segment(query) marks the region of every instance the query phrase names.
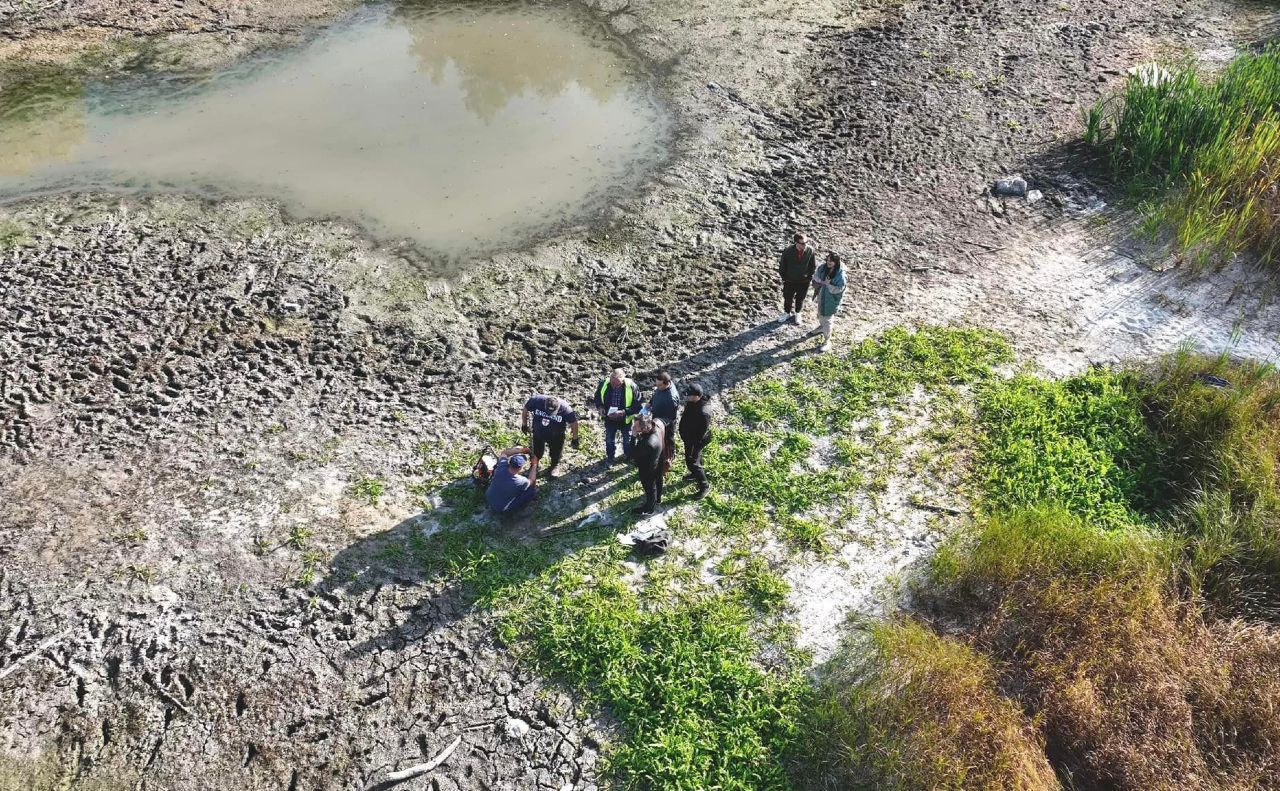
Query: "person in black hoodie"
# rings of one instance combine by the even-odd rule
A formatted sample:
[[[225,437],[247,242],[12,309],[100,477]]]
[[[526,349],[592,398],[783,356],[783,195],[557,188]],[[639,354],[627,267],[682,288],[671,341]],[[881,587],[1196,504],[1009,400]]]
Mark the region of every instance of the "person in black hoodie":
[[[793,238],[793,245],[785,249],[780,256],[778,272],[781,280],[784,304],[784,311],[777,321],[781,323],[789,322],[793,324],[799,323],[797,314],[801,311],[806,294],[811,285],[816,269],[816,260],[814,250],[807,245],[807,237],[802,233],[796,233]]]
[[[680,418],[679,433],[684,446],[685,463],[689,471],[683,478],[697,483],[698,489],[695,498],[700,499],[707,494],[709,487],[706,474],[702,464],[702,453],[710,439],[712,419],[710,406],[700,385],[692,383],[686,393],[686,404]]]
[[[645,498],[644,502],[633,510],[636,514],[651,515],[661,503],[664,472],[663,466],[664,456],[664,428],[661,422],[646,414],[640,414],[633,420],[632,429],[631,458],[635,463]]]

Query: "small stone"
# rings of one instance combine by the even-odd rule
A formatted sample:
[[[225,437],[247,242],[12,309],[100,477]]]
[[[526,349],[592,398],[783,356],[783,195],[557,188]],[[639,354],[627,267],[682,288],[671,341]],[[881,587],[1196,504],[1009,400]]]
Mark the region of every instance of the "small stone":
[[[1044,196],[1040,190],[1033,190],[1028,191],[1026,194],[1026,200],[1029,205],[1033,205],[1043,200]]]
[[[531,728],[529,723],[521,719],[512,717],[508,717],[506,721],[504,729],[507,737],[514,739],[521,739],[528,734]]]
[[[998,196],[1003,196],[1022,197],[1027,194],[1028,184],[1024,178],[1017,174],[1001,179],[995,181],[993,187],[993,193]]]
[[[623,36],[627,36],[639,29],[640,24],[636,17],[625,13],[620,13],[610,19],[609,24],[616,34]]]

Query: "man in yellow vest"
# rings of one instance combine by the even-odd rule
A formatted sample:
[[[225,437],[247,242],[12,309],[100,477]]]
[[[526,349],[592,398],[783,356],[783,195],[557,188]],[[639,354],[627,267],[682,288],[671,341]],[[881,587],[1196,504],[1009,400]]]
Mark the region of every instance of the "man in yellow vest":
[[[612,371],[610,377],[601,381],[594,394],[593,404],[604,422],[606,465],[612,465],[614,462],[617,434],[622,433],[623,453],[624,459],[629,458],[632,444],[630,425],[635,415],[640,412],[643,402],[642,392],[621,367]]]

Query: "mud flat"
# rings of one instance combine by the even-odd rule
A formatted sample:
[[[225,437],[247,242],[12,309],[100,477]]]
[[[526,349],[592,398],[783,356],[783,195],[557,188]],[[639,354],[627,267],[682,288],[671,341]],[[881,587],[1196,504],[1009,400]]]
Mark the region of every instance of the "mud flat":
[[[580,400],[607,366],[666,367],[721,389],[807,345],[797,330],[766,325],[776,311],[771,257],[793,228],[853,262],[844,333],[862,335],[888,323],[954,320],[1003,330],[1023,353],[1061,371],[1112,357],[1162,352],[1190,338],[1217,350],[1235,339],[1251,354],[1273,356],[1280,319],[1256,273],[1242,267],[1191,281],[1128,242],[1128,219],[1104,206],[1112,198],[1075,147],[1077,113],[1132,66],[1168,52],[1214,57],[1253,36],[1245,10],[1217,2],[1043,4],[1026,0],[925,3],[603,1],[589,12],[652,70],[678,125],[671,161],[633,196],[539,244],[471,261],[459,273],[442,278],[424,253],[337,220],[296,220],[264,198],[212,201],[169,195],[62,194],[12,202],[0,209],[0,672],[0,744],[13,777],[45,776],[102,788],[370,788],[393,770],[429,760],[460,736],[459,750],[417,788],[592,788],[609,725],[524,669],[493,642],[486,618],[448,589],[380,559],[381,537],[419,529],[424,459],[543,388]],[[100,48],[96,69],[144,58],[155,68],[234,59],[266,43],[299,42],[346,4],[93,3],[21,4],[1,19],[5,63],[74,61],[85,47]],[[990,179],[1019,170],[1046,196],[1037,204],[987,195]],[[859,589],[820,614],[834,625],[866,595]],[[386,493],[369,499],[356,484],[369,477],[386,482]]]

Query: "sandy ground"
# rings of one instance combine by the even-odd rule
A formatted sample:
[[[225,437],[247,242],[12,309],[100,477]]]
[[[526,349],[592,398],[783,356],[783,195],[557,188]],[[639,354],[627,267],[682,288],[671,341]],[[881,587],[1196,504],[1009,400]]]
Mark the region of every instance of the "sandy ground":
[[[0,729],[0,784],[19,788],[32,770],[81,786],[163,789],[370,788],[393,769],[427,760],[458,736],[464,744],[443,768],[403,788],[592,788],[607,729],[494,645],[485,616],[411,571],[378,562],[380,548],[418,524],[421,441],[452,442],[486,416],[511,421],[521,395],[548,388],[582,401],[601,372],[618,363],[640,371],[661,366],[724,392],[747,376],[811,352],[799,329],[777,328],[772,256],[796,227],[853,262],[841,336],[862,336],[893,323],[959,322],[1005,331],[1023,356],[1053,372],[1167,351],[1187,342],[1272,359],[1280,326],[1266,276],[1239,264],[1194,278],[1128,239],[1131,218],[1103,204],[1113,198],[1075,146],[1078,112],[1135,65],[1161,54],[1189,52],[1220,60],[1234,43],[1255,37],[1259,19],[1211,0],[1045,3],[1022,0],[906,2],[598,0],[594,10],[652,69],[683,128],[676,158],[643,193],[559,238],[444,276],[411,251],[333,223],[293,223],[260,200],[209,205],[183,197],[60,196],[0,209],[17,234],[0,255]],[[104,42],[164,40],[169,63],[212,62],[304,30],[342,4],[172,3],[0,3],[0,59],[58,59]],[[802,642],[823,657],[847,614],[876,611],[884,580],[930,551],[946,523],[907,507],[911,486],[893,482],[868,530],[877,540],[847,543],[836,558],[791,570]],[[1018,170],[1046,197],[1037,204],[988,197],[990,180]],[[388,493],[372,506],[350,489],[366,474],[387,480]],[[293,583],[309,562],[327,579],[313,591]],[[186,48],[183,27],[209,27]],[[289,544],[301,527],[309,531],[304,550]]]

